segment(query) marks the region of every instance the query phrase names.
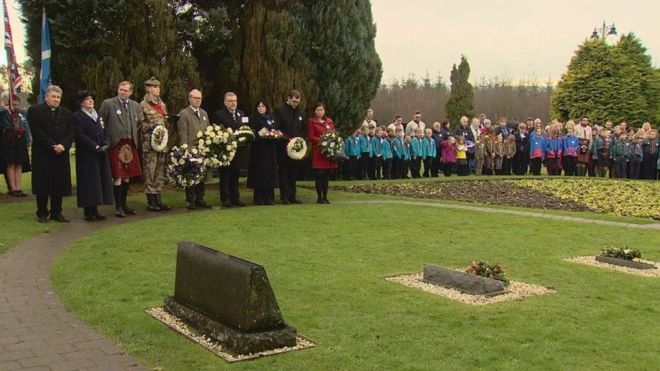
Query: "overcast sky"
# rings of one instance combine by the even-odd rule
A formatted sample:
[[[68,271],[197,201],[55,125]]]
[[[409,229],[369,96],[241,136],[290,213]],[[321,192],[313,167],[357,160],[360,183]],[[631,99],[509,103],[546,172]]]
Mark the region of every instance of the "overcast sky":
[[[461,54],[467,55],[471,68],[471,81],[482,77],[505,77],[515,80],[526,77],[534,77],[541,81],[559,79],[578,45],[591,34],[595,26],[600,26],[604,20],[615,23],[619,34],[633,32],[640,38],[657,65],[660,60],[660,29],[658,21],[660,14],[660,0],[462,0],[372,0],[373,16],[378,28],[376,47],[383,62],[383,83],[389,83],[395,78],[403,78],[414,72],[419,78],[428,72],[434,78],[439,72],[447,80],[453,63],[459,63]]]
[[[619,32],[634,32],[642,40],[657,66],[660,60],[660,29],[657,25],[660,14],[660,0],[461,0],[372,0],[373,16],[378,28],[376,46],[383,63],[383,83],[389,83],[395,78],[404,78],[413,73],[420,77],[428,73],[434,78],[440,73],[447,82],[452,63],[458,63],[462,54],[467,56],[472,69],[471,79],[497,77],[518,80],[522,78],[535,78],[542,82],[559,79],[577,46],[604,20],[615,23]],[[24,30],[19,20],[16,0],[7,0],[9,8],[18,60],[24,60]],[[0,55],[0,63],[7,63],[4,51]]]

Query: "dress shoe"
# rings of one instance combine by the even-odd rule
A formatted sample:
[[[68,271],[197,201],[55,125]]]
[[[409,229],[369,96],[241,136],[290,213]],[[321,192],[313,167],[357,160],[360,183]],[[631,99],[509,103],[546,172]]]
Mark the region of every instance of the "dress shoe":
[[[188,210],[192,210],[196,209],[196,207],[195,203],[191,202],[186,202],[186,207]]]
[[[93,215],[95,219],[100,221],[105,220],[106,220],[106,217],[105,216],[98,213],[96,213]]]
[[[119,208],[115,210],[115,216],[119,218],[125,218],[126,216],[125,212],[124,212],[123,208]]]
[[[326,198],[323,200],[325,204],[330,204],[329,200]]]
[[[15,190],[10,192],[9,191],[9,195],[16,197],[25,197],[28,195],[21,190]]]
[[[317,199],[316,203],[319,204],[325,204],[324,200],[321,199]]]
[[[57,214],[59,215],[50,216],[52,217],[49,219],[62,223],[69,223],[70,221],[61,214]]]
[[[43,216],[38,216],[37,219],[38,222],[41,223],[47,223],[48,220],[47,217]]]
[[[212,206],[208,204],[203,200],[201,201],[196,201],[194,205],[197,207],[203,208],[206,209],[211,209],[212,207]]]
[[[126,215],[135,215],[137,214],[135,210],[125,205],[123,207],[123,213]]]

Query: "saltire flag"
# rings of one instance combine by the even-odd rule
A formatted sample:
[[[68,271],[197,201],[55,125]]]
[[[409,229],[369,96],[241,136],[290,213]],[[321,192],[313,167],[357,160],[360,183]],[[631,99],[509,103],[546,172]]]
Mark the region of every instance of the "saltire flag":
[[[46,14],[45,7],[43,7],[42,29],[41,40],[41,59],[40,82],[40,86],[39,103],[43,103],[45,97],[45,93],[48,86],[51,85],[51,44],[49,26]]]
[[[7,63],[9,88],[9,112],[16,113],[15,106],[14,98],[18,93],[22,84],[22,79],[19,73],[14,50],[13,45],[13,40],[6,1],[7,0],[3,0],[5,33],[4,41],[7,59]]]

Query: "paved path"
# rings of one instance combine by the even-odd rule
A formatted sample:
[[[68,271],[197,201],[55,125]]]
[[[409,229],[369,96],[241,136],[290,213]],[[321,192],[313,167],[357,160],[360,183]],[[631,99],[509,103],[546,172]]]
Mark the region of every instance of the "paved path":
[[[55,258],[68,246],[75,241],[91,233],[110,226],[122,223],[131,223],[137,220],[160,215],[172,215],[172,213],[149,214],[141,211],[137,216],[120,219],[113,217],[109,209],[104,210],[109,217],[105,222],[85,223],[79,216],[68,225],[29,239],[15,246],[0,256],[0,370],[28,369],[33,370],[60,370],[97,369],[112,370],[140,369],[139,365],[110,341],[73,316],[63,305],[55,293],[49,278],[49,270]]]
[[[629,228],[648,230],[656,230],[660,231],[660,223],[644,224],[639,224],[611,221],[586,218],[580,217],[538,212],[517,210],[504,209],[476,206],[447,204],[418,201],[392,200],[366,200],[364,201],[339,201],[334,203],[341,204],[394,204],[420,206],[448,209],[476,211],[479,212],[494,213],[514,215],[565,221],[571,221],[583,223]]]

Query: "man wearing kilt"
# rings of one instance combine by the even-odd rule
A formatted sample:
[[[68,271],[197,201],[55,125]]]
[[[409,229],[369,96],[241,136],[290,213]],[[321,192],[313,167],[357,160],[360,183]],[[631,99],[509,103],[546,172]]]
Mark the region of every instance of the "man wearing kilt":
[[[147,208],[151,211],[166,211],[171,208],[162,202],[161,197],[161,193],[164,180],[164,168],[166,151],[160,152],[152,148],[151,141],[152,134],[155,128],[159,125],[166,126],[165,120],[168,116],[166,107],[160,96],[160,82],[153,76],[144,83],[146,92],[142,102],[140,104],[143,116],[143,120],[141,129],[142,139],[142,149],[144,165],[144,178],[145,191],[147,198]]]
[[[118,84],[117,91],[117,97],[107,99],[102,102],[99,113],[106,125],[107,136],[111,146],[108,152],[109,159],[113,181],[113,192],[115,203],[115,213],[117,217],[123,218],[127,215],[132,215],[136,214],[135,210],[127,206],[126,202],[130,178],[143,175],[137,149],[140,144],[138,133],[138,128],[140,124],[142,113],[140,106],[136,101],[129,99],[133,92],[133,84],[128,81],[123,81]]]

